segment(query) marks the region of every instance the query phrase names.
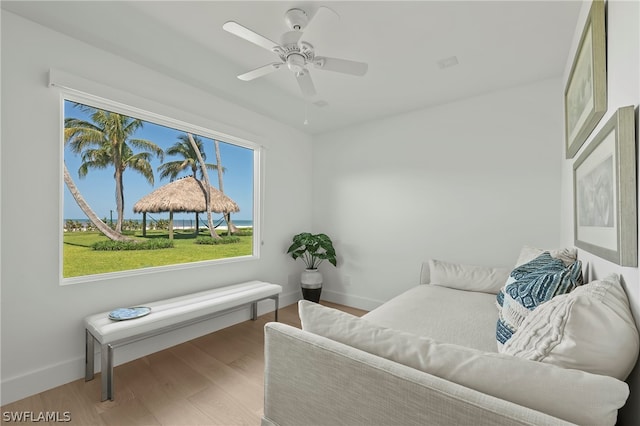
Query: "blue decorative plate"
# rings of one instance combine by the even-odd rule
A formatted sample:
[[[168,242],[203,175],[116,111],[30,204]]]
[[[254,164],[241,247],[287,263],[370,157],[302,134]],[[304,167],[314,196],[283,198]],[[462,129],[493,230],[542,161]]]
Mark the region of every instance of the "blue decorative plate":
[[[149,314],[151,312],[151,308],[147,307],[132,307],[128,308],[119,308],[114,310],[109,313],[109,319],[117,321],[128,320],[142,317]]]

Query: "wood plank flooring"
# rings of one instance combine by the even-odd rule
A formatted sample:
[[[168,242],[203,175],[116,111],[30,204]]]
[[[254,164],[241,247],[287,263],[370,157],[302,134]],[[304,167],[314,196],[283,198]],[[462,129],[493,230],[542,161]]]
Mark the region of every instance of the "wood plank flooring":
[[[266,323],[273,320],[273,312],[258,317],[256,321],[246,321],[233,326],[121,365],[114,368],[115,400],[100,402],[100,374],[88,383],[81,379],[1,407],[3,424],[7,413],[31,412],[35,417],[42,413],[58,413],[58,418],[63,420],[66,412],[71,418],[68,424],[79,425],[226,425],[259,425],[263,410],[264,342],[263,328]],[[300,323],[297,312],[297,303],[283,308],[279,312],[279,321],[300,328]],[[366,311],[322,301],[321,303],[358,316],[363,315]],[[60,424],[40,420],[37,424]],[[12,422],[12,424],[34,424],[31,422]]]

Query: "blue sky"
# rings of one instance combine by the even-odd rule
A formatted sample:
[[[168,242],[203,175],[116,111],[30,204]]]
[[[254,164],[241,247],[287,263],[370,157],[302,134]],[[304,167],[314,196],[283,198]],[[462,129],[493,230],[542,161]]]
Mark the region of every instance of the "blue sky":
[[[253,150],[228,143],[220,141],[221,163],[226,170],[223,177],[225,194],[234,200],[240,206],[240,212],[233,214],[232,218],[238,220],[250,220],[253,216]],[[78,170],[82,162],[80,156],[65,147],[64,159],[68,169],[81,193],[98,217],[116,220],[115,183],[112,166],[105,169],[91,169],[82,180],[78,175]],[[133,213],[133,205],[141,198],[159,187],[169,183],[168,177],[160,181],[158,167],[162,163],[156,158],[151,161],[154,172],[155,183],[152,187],[143,176],[128,168],[124,174],[124,219],[142,219],[142,214]],[[158,125],[145,121],[144,125],[133,135],[134,138],[150,140],[165,150],[176,143],[179,135],[185,132]],[[70,194],[65,184],[63,219],[85,219],[86,217]],[[90,121],[88,114],[80,110],[71,102],[65,100],[65,118],[72,117]],[[205,159],[207,163],[216,163],[214,144],[212,139],[200,136],[203,141]],[[194,220],[194,213],[174,214],[174,220]],[[209,178],[212,186],[219,188],[217,172],[209,170]],[[168,213],[152,214],[155,219],[168,218]],[[165,162],[182,159],[179,157],[165,156]],[[191,175],[191,170],[187,169],[179,177]],[[201,218],[206,219],[206,215],[202,213]],[[215,219],[222,215],[214,214]]]

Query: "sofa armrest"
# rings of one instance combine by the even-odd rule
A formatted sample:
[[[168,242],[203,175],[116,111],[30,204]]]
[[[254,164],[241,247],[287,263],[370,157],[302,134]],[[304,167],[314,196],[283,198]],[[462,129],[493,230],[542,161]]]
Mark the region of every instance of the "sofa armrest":
[[[537,411],[481,393],[434,376],[311,333],[280,323],[268,323],[265,327],[265,402],[263,425],[324,425],[328,424],[365,425],[425,425],[473,424],[478,425],[530,425],[543,424],[566,425],[570,423]]]

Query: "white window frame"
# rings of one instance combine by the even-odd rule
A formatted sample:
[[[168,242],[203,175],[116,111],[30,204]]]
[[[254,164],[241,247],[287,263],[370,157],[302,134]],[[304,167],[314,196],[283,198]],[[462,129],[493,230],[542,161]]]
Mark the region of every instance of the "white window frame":
[[[208,267],[230,263],[258,260],[260,256],[260,250],[262,239],[262,230],[261,221],[263,209],[262,190],[264,151],[264,147],[252,141],[189,123],[140,108],[87,93],[66,86],[55,81],[52,72],[50,78],[50,86],[59,89],[60,101],[60,137],[59,210],[60,219],[59,244],[59,277],[60,285],[76,284],[172,271],[193,268]],[[63,177],[64,147],[64,105],[65,99],[74,102],[127,115],[139,119],[186,132],[253,150],[253,223],[252,254],[250,255],[145,268],[65,278],[63,274],[63,249],[64,191],[65,185]]]

